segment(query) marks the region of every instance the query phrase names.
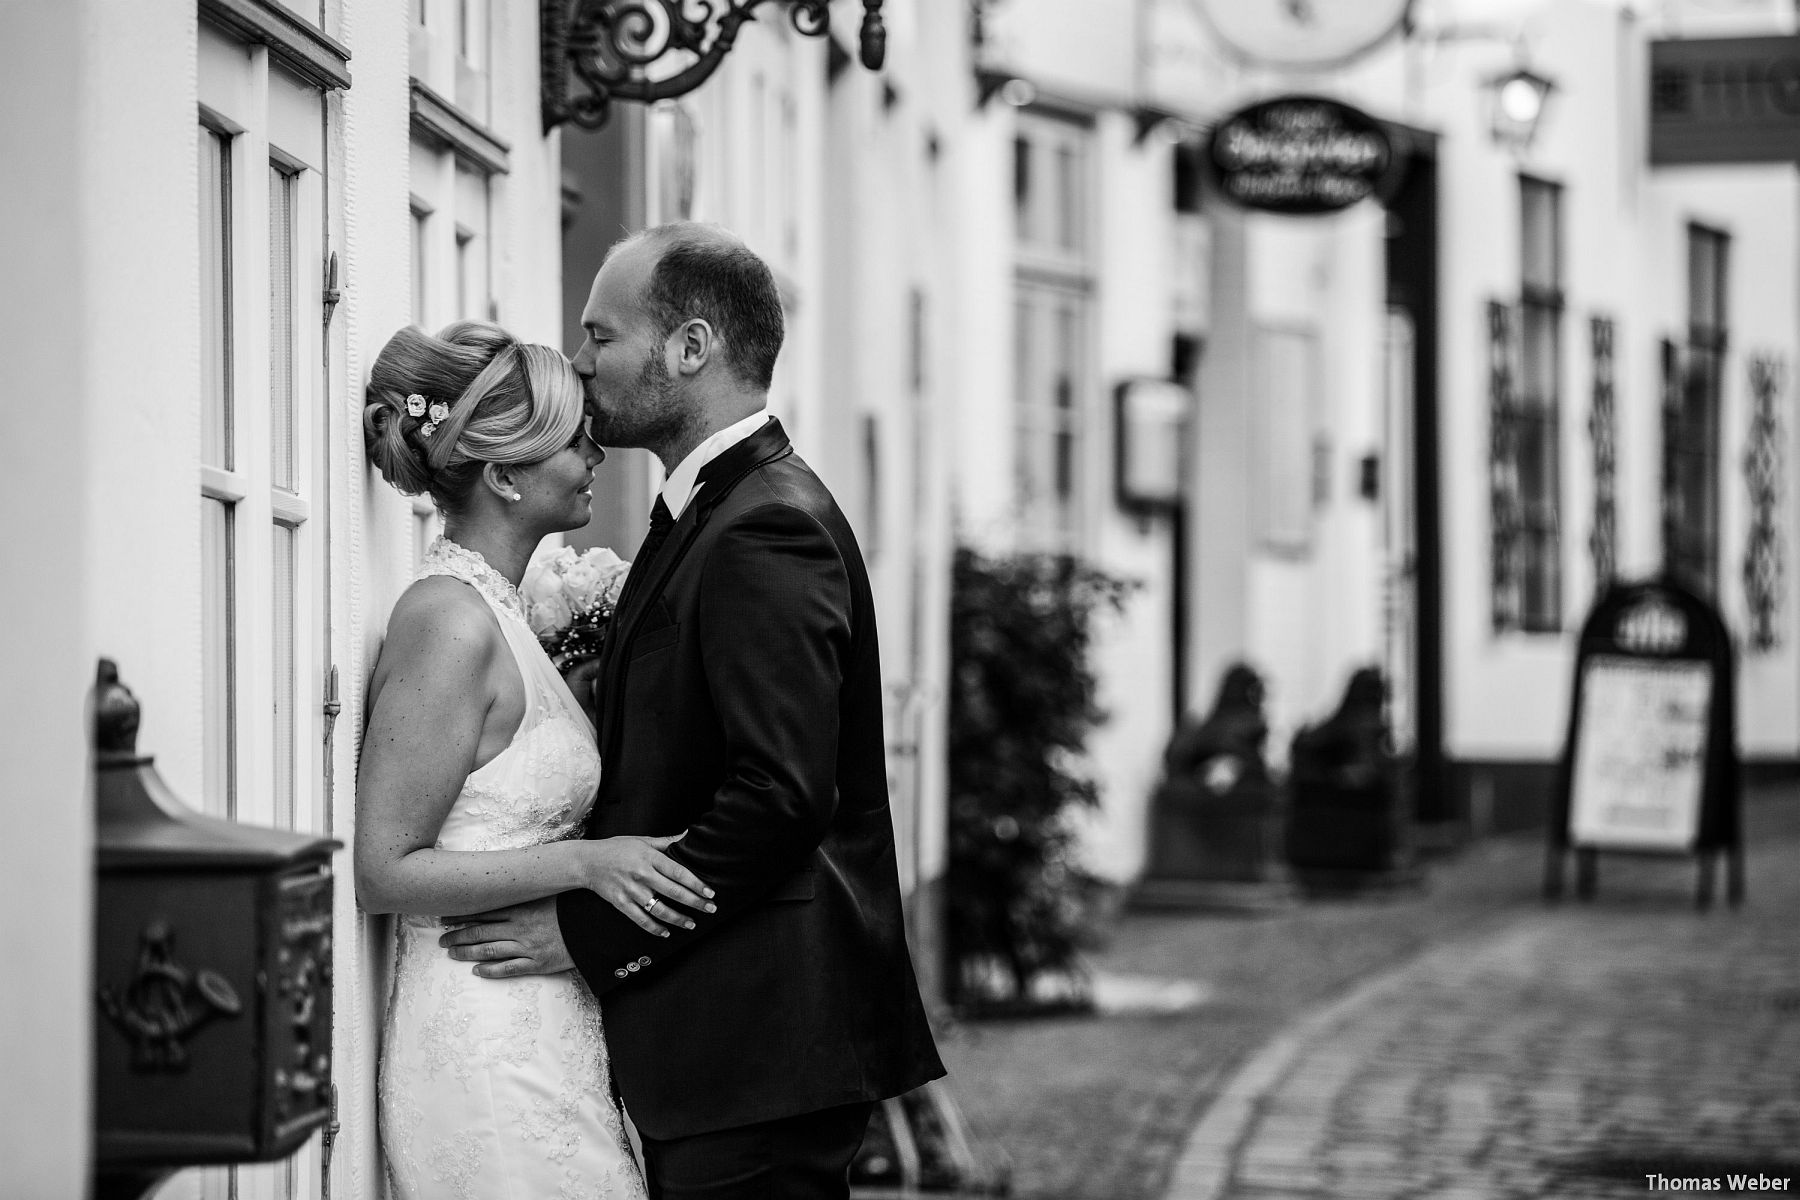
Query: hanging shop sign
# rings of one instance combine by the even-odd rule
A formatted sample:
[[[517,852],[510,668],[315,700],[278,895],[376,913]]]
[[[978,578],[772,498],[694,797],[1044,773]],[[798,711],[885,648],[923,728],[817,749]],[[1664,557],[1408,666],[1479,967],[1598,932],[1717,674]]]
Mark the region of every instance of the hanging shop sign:
[[[1800,35],[1733,38],[1660,40],[1650,43],[1650,86],[1649,155],[1652,165],[1800,162]]]
[[[1358,109],[1328,98],[1296,95],[1270,99],[1242,109],[1216,124],[1209,143],[1208,158],[1220,191],[1240,205],[1271,212],[1300,215],[1329,213],[1344,209],[1378,192],[1394,162],[1393,145],[1378,120]]]
[[[1701,863],[1699,902],[1710,902],[1714,860],[1726,859],[1728,901],[1740,902],[1743,888],[1738,762],[1735,745],[1735,661],[1729,634],[1715,608],[1689,589],[1667,579],[1609,586],[1584,622],[1578,646],[1570,721],[1549,833],[1548,895],[1560,894],[1564,855],[1572,848],[1578,856],[1578,894],[1593,895],[1596,851],[1695,854]]]
[[[1225,49],[1255,65],[1309,68],[1339,65],[1366,53],[1403,28],[1413,0],[1194,0],[1197,7]]]

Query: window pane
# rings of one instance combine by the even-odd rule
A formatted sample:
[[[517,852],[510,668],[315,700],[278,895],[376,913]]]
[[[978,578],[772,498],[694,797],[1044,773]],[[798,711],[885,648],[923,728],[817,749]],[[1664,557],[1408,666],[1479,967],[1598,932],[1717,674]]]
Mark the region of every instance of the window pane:
[[[1554,410],[1559,401],[1559,329],[1560,311],[1553,307],[1528,303],[1523,306],[1523,373],[1520,400],[1525,406]]]
[[[278,522],[273,526],[272,561],[272,639],[273,647],[272,676],[274,821],[278,827],[296,828],[295,797],[295,720],[294,699],[297,683],[295,667],[295,636],[296,614],[295,577],[296,529]]]
[[[231,306],[232,301],[231,242],[231,179],[229,138],[202,125],[198,131],[199,169],[199,261],[201,310],[202,463],[229,470],[234,468],[231,378],[232,350]]]
[[[1724,238],[1715,231],[1695,227],[1690,230],[1689,247],[1689,318],[1692,325],[1710,331],[1721,330],[1725,323],[1723,292]]]
[[[236,812],[235,679],[234,615],[235,611],[234,508],[228,503],[207,498],[202,500],[202,626],[204,801],[206,810],[214,815],[231,816]]]
[[[1015,493],[1028,512],[1038,499],[1035,485],[1036,473],[1033,463],[1035,444],[1032,400],[1035,339],[1033,325],[1036,311],[1028,292],[1021,294],[1015,303],[1014,325],[1015,450],[1014,459]]]
[[[1720,434],[1725,349],[1728,343],[1724,291],[1728,239],[1717,231],[1690,225],[1688,243],[1688,282],[1689,338],[1664,432],[1666,473],[1664,503],[1667,538],[1665,556],[1668,566],[1705,591],[1717,590],[1720,558],[1719,513],[1721,483]]]
[[[1057,183],[1055,200],[1057,221],[1055,232],[1057,246],[1072,250],[1081,248],[1079,221],[1082,207],[1080,189],[1079,159],[1074,148],[1064,144],[1057,150]]]
[[[269,181],[270,375],[270,468],[273,485],[289,491],[295,491],[295,435],[294,222],[295,177],[272,164]]]
[[[457,310],[462,317],[469,318],[477,315],[470,310],[473,302],[471,273],[473,268],[471,261],[473,238],[471,233],[459,229],[456,239],[456,268]]]
[[[491,247],[489,236],[490,189],[487,175],[458,166],[455,176],[455,243],[457,254],[458,316],[467,319],[490,320],[489,254]]]
[[[1031,241],[1034,233],[1030,219],[1031,208],[1031,170],[1032,144],[1027,138],[1022,136],[1014,138],[1014,170],[1013,174],[1015,213],[1018,227],[1017,234],[1021,241]]]
[[[1080,339],[1079,316],[1073,303],[1065,301],[1057,310],[1055,355],[1056,372],[1052,382],[1051,402],[1053,406],[1050,424],[1054,431],[1053,490],[1064,513],[1063,528],[1073,527],[1067,513],[1072,512],[1076,487],[1075,435],[1079,421],[1077,402]]]
[[[1526,629],[1536,631],[1551,631],[1560,627],[1560,575],[1558,557],[1559,540],[1554,530],[1529,529],[1525,535],[1526,558],[1524,574],[1525,604],[1523,624]]]
[[[1560,266],[1558,260],[1560,233],[1560,190],[1553,185],[1537,180],[1521,178],[1522,250],[1522,280],[1529,286],[1555,289],[1560,286]]]
[[[412,303],[412,323],[426,328],[426,312],[427,232],[428,213],[415,208],[412,210],[413,228],[411,263]]]

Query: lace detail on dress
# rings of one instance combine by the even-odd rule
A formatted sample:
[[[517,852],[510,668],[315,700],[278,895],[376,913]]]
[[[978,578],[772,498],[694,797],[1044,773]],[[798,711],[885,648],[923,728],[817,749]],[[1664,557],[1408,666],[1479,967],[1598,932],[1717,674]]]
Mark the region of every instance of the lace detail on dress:
[[[525,621],[526,611],[523,599],[515,586],[489,564],[479,552],[462,546],[440,535],[428,548],[417,574],[418,578],[436,575],[451,575],[472,585],[499,610]]]

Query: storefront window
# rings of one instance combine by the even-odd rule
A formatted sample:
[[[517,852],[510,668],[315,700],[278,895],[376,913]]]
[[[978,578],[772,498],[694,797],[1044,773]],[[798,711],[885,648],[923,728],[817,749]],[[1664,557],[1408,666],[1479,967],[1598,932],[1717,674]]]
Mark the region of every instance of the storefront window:
[[[1020,114],[1014,166],[1017,269],[1014,342],[1014,493],[1024,536],[1034,545],[1059,550],[1077,550],[1083,530],[1087,414],[1092,390],[1089,378],[1092,274],[1086,227],[1090,128],[1072,121],[1026,111]]]
[[[1688,333],[1680,362],[1670,361],[1675,385],[1665,389],[1664,436],[1664,562],[1669,571],[1709,594],[1717,592],[1719,569],[1720,434],[1724,357],[1727,346],[1726,273],[1728,239],[1724,232],[1693,224],[1688,229]]]
[[[1563,294],[1562,281],[1562,190],[1555,184],[1523,175],[1520,180],[1521,216],[1521,292],[1519,322],[1519,374],[1509,442],[1517,485],[1518,629],[1547,632],[1561,628],[1562,612],[1560,453]]]

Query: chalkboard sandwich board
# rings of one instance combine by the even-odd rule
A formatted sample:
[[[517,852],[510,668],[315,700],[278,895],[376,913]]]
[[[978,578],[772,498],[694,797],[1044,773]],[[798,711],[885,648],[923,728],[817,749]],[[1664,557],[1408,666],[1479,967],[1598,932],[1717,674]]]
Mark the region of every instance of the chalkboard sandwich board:
[[[1698,904],[1710,904],[1716,859],[1727,858],[1727,899],[1740,904],[1744,889],[1735,721],[1735,663],[1730,639],[1719,613],[1703,598],[1677,581],[1664,579],[1612,585],[1600,596],[1583,625],[1577,652],[1570,718],[1550,827],[1545,892],[1552,900],[1561,894],[1565,860],[1570,849],[1577,854],[1576,895],[1592,898],[1599,851],[1697,855],[1700,869]]]

